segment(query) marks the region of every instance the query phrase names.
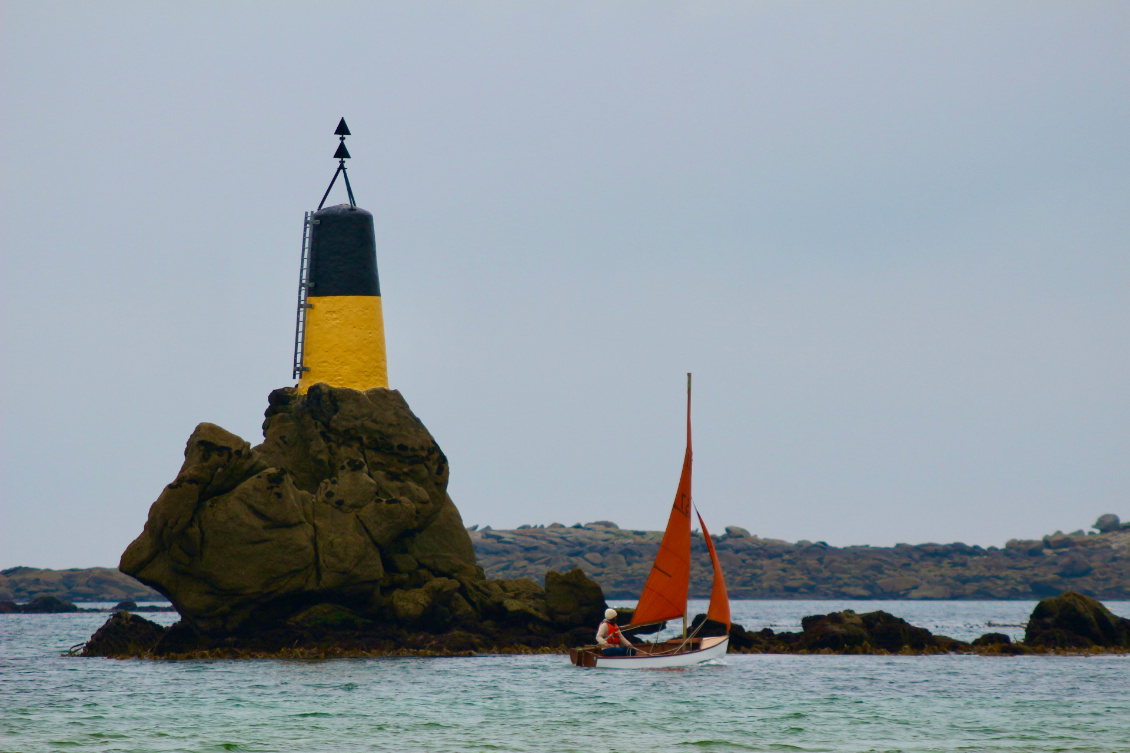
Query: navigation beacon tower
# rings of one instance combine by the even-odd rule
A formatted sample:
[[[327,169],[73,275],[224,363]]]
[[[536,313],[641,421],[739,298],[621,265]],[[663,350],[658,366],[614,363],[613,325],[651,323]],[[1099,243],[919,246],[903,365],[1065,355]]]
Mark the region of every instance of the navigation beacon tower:
[[[317,383],[362,390],[388,387],[386,350],[382,306],[377,269],[373,215],[356,206],[344,160],[351,158],[344,142],[350,131],[342,117],[335,132],[341,140],[333,157],[340,162],[317,210],[305,214],[299,285],[293,372],[301,394]],[[349,203],[322,208],[339,174],[344,178]]]

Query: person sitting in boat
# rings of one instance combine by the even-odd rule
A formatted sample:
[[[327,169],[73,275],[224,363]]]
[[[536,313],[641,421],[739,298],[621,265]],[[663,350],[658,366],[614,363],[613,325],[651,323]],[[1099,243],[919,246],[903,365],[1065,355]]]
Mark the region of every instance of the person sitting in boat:
[[[617,624],[618,612],[614,609],[608,608],[605,613],[605,618],[601,623],[596,634],[596,641],[602,650],[602,654],[606,656],[630,656],[635,654],[635,649],[631,647],[628,637],[622,634]]]

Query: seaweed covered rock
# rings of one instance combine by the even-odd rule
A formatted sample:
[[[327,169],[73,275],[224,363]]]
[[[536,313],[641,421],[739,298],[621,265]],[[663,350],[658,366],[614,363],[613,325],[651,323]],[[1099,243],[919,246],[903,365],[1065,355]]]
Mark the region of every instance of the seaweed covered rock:
[[[828,649],[839,650],[860,646],[869,642],[870,636],[860,616],[850,609],[842,612],[808,616],[802,619],[802,632],[799,643],[804,648],[810,650]]]
[[[827,649],[838,652],[850,650],[900,652],[921,652],[952,651],[965,649],[969,645],[944,636],[935,636],[927,629],[914,626],[902,619],[883,611],[858,614],[851,610],[841,612],[805,617],[802,621],[803,632],[794,640],[798,648],[809,651]]]
[[[126,611],[119,611],[114,613],[104,625],[96,631],[80,652],[82,656],[114,657],[140,656],[152,651],[169,629]]]
[[[995,632],[991,632],[982,635],[972,641],[971,645],[975,647],[991,646],[1010,645],[1012,644],[1011,638],[1006,634]]]
[[[969,644],[944,636],[935,636],[927,629],[914,626],[902,619],[881,611],[858,614],[851,610],[807,617],[802,618],[802,632],[776,632],[767,628],[754,633],[735,623],[729,629],[731,651],[747,653],[935,653],[970,650]],[[726,634],[726,626],[707,620],[697,634],[705,636]],[[705,615],[697,615],[692,622],[692,627],[697,628],[705,619]]]
[[[1100,602],[1092,598],[1069,590],[1057,596],[1041,600],[1034,609],[1025,631],[1025,644],[1044,648],[1130,648],[1130,620],[1114,615]]]

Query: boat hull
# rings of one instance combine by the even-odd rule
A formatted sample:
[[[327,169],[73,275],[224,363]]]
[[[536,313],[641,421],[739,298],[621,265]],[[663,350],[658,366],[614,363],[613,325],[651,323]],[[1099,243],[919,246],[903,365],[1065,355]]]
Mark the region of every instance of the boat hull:
[[[589,647],[571,650],[570,655],[571,662],[575,665],[590,668],[613,669],[662,669],[692,666],[724,656],[728,649],[728,636],[697,639],[692,650],[678,651],[651,650],[646,646],[638,648],[635,656],[603,656],[598,648]]]

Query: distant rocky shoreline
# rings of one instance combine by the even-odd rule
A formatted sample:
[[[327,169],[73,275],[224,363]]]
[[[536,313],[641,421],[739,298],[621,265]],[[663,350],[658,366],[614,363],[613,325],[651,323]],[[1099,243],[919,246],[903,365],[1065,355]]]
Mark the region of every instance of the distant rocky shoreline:
[[[1107,600],[1130,600],[1130,525],[1109,514],[1098,518],[1095,532],[1054,533],[1037,540],[1011,540],[1001,548],[972,546],[960,543],[916,545],[833,547],[820,542],[790,542],[756,536],[734,525],[715,538],[731,596],[740,599],[880,599],[1035,600],[1070,590]],[[477,560],[489,578],[527,578],[543,584],[547,570],[563,572],[579,567],[602,586],[608,599],[637,599],[663,532],[621,529],[613,523],[601,521],[580,525],[525,526],[509,530],[473,527],[468,529]],[[122,572],[107,568],[54,570],[18,567],[0,571],[0,602],[27,602],[44,595],[71,602],[162,602],[166,598]],[[694,553],[698,560],[692,573],[691,594],[694,599],[709,597],[709,565],[702,535],[695,534]]]
[[[38,597],[49,596],[69,602],[166,602],[166,598],[153,589],[114,568],[79,568],[60,570],[26,567],[14,567],[0,571],[0,602],[30,602]]]
[[[1107,600],[1130,600],[1130,524],[1122,524],[1114,514],[1101,516],[1089,534],[1081,530],[1066,534],[1058,531],[1037,540],[1010,540],[1003,548],[972,546],[964,543],[834,547],[822,542],[790,542],[756,536],[737,526],[726,527],[724,535],[713,536],[732,599],[833,599],[1036,600],[1070,590]],[[469,528],[478,563],[490,577],[540,579],[548,569],[561,570],[580,567],[603,588],[609,599],[635,599],[643,588],[663,532],[622,529],[607,520],[580,525],[523,526],[509,530]],[[708,598],[711,586],[709,558],[701,534],[694,534],[691,598]]]

